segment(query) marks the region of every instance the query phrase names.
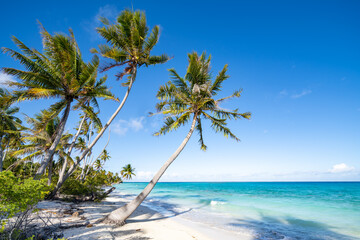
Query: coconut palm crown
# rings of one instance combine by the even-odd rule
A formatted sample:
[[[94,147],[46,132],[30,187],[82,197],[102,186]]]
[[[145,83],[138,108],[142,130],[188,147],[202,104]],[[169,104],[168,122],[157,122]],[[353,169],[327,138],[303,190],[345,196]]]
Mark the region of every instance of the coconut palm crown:
[[[16,37],[11,38],[20,50],[19,52],[8,48],[3,47],[2,52],[7,53],[25,67],[25,70],[3,67],[2,72],[16,77],[22,81],[10,81],[6,83],[10,86],[18,88],[13,93],[17,101],[57,98],[62,99],[54,104],[49,109],[54,114],[50,117],[55,117],[70,103],[76,99],[77,103],[73,108],[80,108],[95,119],[96,115],[88,104],[84,104],[91,102],[94,106],[98,106],[97,101],[95,97],[102,97],[106,99],[117,100],[105,85],[106,77],[96,80],[99,63],[99,58],[95,55],[88,64],[83,61],[81,53],[71,29],[69,31],[69,36],[62,34],[51,35],[40,23],[43,46],[43,53],[28,47]]]
[[[112,68],[127,64],[123,72],[116,75],[118,79],[119,79],[128,74],[134,74],[136,68],[138,68],[144,65],[146,66],[164,63],[169,60],[169,57],[165,54],[158,56],[149,55],[151,51],[157,43],[159,39],[159,26],[155,26],[150,34],[148,34],[149,28],[147,25],[145,13],[140,11],[123,10],[118,17],[116,23],[112,24],[105,18],[100,19],[104,25],[103,27],[97,28],[98,33],[110,44],[110,46],[105,44],[99,46],[99,51],[93,49],[92,52],[100,54],[111,61],[104,66],[101,70],[106,71]],[[127,86],[130,84],[130,79],[122,85]]]
[[[60,123],[60,118],[58,117],[49,120],[47,119],[48,113],[46,110],[42,110],[40,114],[35,114],[35,118],[33,118],[26,116],[26,122],[32,127],[26,128],[27,132],[24,132],[22,139],[25,143],[18,150],[13,152],[14,156],[22,155],[23,157],[21,161],[33,160],[35,158],[39,158],[43,157],[44,153],[50,148],[52,144],[58,127]],[[68,143],[72,135],[67,133],[63,134],[59,143],[55,151],[55,155],[66,156],[65,151],[69,144]],[[16,165],[17,163],[13,164]]]
[[[229,136],[238,141],[239,140],[231,131],[227,126],[227,120],[243,118],[250,119],[251,113],[247,112],[239,114],[238,109],[232,110],[222,109],[219,104],[228,99],[241,97],[241,90],[237,90],[230,96],[215,100],[214,97],[220,92],[223,82],[230,77],[226,74],[228,66],[226,64],[213,81],[211,78],[210,67],[211,55],[207,58],[204,52],[200,56],[195,52],[188,54],[188,59],[189,63],[185,77],[181,78],[174,68],[169,70],[172,80],[165,85],[160,87],[157,96],[160,101],[156,106],[157,112],[166,115],[164,126],[154,135],[163,135],[170,131],[175,130],[186,123],[191,119],[196,122],[196,130],[199,134],[199,142],[202,150],[208,149],[203,140],[202,119],[210,120],[212,129],[216,132],[221,132],[227,137]]]
[[[99,58],[95,55],[89,63],[85,63],[82,58],[80,50],[77,44],[72,30],[69,31],[71,35],[59,34],[50,35],[41,24],[41,31],[43,46],[43,54],[35,49],[31,49],[15,37],[13,37],[13,41],[20,50],[20,52],[7,48],[2,48],[3,53],[7,53],[25,67],[25,70],[10,68],[1,68],[4,73],[17,77],[21,81],[16,81],[8,82],[8,85],[17,88],[13,93],[15,98],[18,101],[56,98],[60,100],[50,106],[48,119],[51,119],[60,114],[64,109],[64,112],[56,132],[53,143],[41,164],[36,177],[43,174],[46,166],[52,157],[63,133],[71,108],[72,103],[75,101],[74,109],[80,109],[96,121],[100,123],[93,108],[98,106],[96,97],[117,100],[105,85],[106,77],[97,80],[97,71],[99,64]]]

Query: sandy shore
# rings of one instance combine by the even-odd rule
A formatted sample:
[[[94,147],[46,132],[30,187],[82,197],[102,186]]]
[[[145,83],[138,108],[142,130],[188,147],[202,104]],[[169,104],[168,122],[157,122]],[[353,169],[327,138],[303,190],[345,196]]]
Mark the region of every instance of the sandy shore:
[[[223,240],[242,239],[250,240],[250,236],[242,236],[219,229],[213,228],[197,223],[192,222],[181,218],[175,215],[165,217],[153,210],[144,206],[140,206],[128,220],[126,225],[119,227],[114,227],[113,225],[99,224],[94,224],[98,219],[103,217],[113,210],[126,203],[126,200],[118,196],[114,197],[110,196],[100,203],[87,202],[78,204],[66,203],[58,201],[43,201],[37,205],[48,217],[52,224],[59,224],[61,221],[61,226],[69,226],[70,228],[62,230],[63,237],[73,240],[78,239],[113,239],[136,240],[146,240],[150,239],[161,240],[167,240],[171,239],[176,240],[215,240],[219,239]],[[84,226],[81,227],[70,227],[75,224]]]

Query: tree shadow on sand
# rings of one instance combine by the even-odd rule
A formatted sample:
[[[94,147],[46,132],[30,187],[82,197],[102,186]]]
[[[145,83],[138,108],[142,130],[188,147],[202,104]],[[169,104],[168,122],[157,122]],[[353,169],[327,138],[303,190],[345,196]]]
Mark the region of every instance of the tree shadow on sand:
[[[228,225],[233,227],[249,229],[252,230],[254,235],[255,235],[254,240],[276,240],[280,239],[303,240],[360,240],[360,238],[346,235],[336,232],[336,228],[319,222],[299,219],[290,216],[282,218],[277,218],[266,216],[262,216],[260,220],[248,219],[238,219],[234,222],[229,223]]]
[[[151,202],[154,206],[161,207],[167,210],[167,214],[163,214],[155,211],[149,208],[150,207],[145,207],[148,209],[146,213],[143,213],[141,210],[139,211],[136,210],[130,217],[130,218],[126,220],[127,223],[138,222],[147,222],[159,220],[164,219],[171,218],[193,211],[191,210],[200,209],[207,206],[209,204],[203,204],[197,207],[190,208],[186,210],[180,211],[177,210],[180,206],[176,204],[171,203],[167,203],[160,201],[156,201],[156,200]],[[144,219],[133,219],[139,216],[145,214],[149,215]],[[140,205],[140,210],[142,206],[143,205]]]

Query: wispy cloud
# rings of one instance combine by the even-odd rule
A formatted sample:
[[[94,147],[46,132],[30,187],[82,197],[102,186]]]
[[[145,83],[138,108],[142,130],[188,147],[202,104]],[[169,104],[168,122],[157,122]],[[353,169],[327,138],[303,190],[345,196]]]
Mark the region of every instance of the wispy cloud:
[[[95,29],[101,26],[100,17],[104,17],[110,20],[113,20],[117,15],[119,11],[117,10],[116,6],[108,4],[106,6],[100,7],[97,13],[91,20],[87,21],[82,24],[85,30],[89,32],[91,36],[91,40],[93,41],[98,39],[101,37],[97,33]]]
[[[355,168],[344,163],[339,163],[341,164],[335,164],[329,171],[329,172],[334,173],[341,173],[353,171]]]
[[[281,91],[280,91],[279,95],[282,96],[287,96],[288,94],[287,90],[285,89]]]
[[[142,181],[146,180],[146,181],[152,178],[155,174],[155,172],[149,171],[141,171],[137,172],[135,177],[134,178],[135,181]]]
[[[291,98],[295,99],[300,98],[307,95],[311,94],[313,92],[310,90],[303,90],[302,92],[291,95]]]
[[[116,133],[120,135],[124,135],[130,130],[137,132],[138,131],[144,128],[145,118],[144,116],[137,118],[133,118],[129,120],[125,120],[121,119],[118,121],[113,125],[113,131]]]
[[[5,84],[6,82],[11,81],[15,81],[14,77],[10,75],[0,72],[0,87],[6,88],[7,86]]]

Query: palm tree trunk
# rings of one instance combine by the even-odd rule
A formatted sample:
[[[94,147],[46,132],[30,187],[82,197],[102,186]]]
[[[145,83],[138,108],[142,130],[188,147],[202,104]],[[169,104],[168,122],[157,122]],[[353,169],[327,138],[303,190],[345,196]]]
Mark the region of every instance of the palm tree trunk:
[[[81,129],[86,119],[86,115],[84,115],[82,120],[78,128],[78,130],[74,137],[70,146],[68,150],[67,155],[70,155],[75,145],[77,139],[81,132]],[[63,181],[68,163],[68,157],[66,157],[65,156],[63,165],[59,173],[59,177],[58,182],[63,182]],[[55,187],[53,191],[47,196],[47,199],[52,199],[56,194],[59,188]]]
[[[3,148],[2,144],[3,134],[0,138],[0,172],[4,171],[3,170],[3,163],[5,159],[6,155],[6,153],[4,149]],[[8,147],[9,143],[9,140],[6,146],[5,144],[5,148]]]
[[[59,179],[57,185],[54,190],[55,192],[58,191],[63,184],[66,180],[74,171],[78,165],[84,158],[97,142],[104,133],[105,131],[109,126],[120,111],[125,103],[128,97],[137,73],[137,68],[135,67],[132,74],[129,86],[128,87],[127,91],[122,101],[117,109],[107,122],[103,127],[96,137],[86,150],[84,150],[84,151],[80,158],[71,166],[66,174],[61,178],[59,176]]]
[[[108,215],[104,220],[105,223],[114,223],[118,225],[124,225],[126,220],[137,208],[145,199],[150,193],[166,170],[177,157],[184,148],[189,140],[195,128],[196,122],[197,114],[195,114],[192,123],[191,128],[187,135],[179,147],[165,163],[160,169],[149,183],[141,193],[133,200],[129,203],[115,210]]]
[[[40,166],[35,175],[34,179],[38,179],[41,175],[43,175],[46,168],[46,167],[52,158],[55,152],[57,146],[61,139],[63,132],[64,132],[66,123],[70,112],[71,107],[71,103],[72,102],[68,101],[66,106],[64,114],[57,129],[55,138],[51,146],[45,155],[44,160],[42,161]]]
[[[0,141],[0,172],[4,171],[3,170],[3,157],[4,153],[3,155],[3,150],[1,142],[1,139]]]
[[[98,158],[96,158],[91,162],[90,163],[88,168],[85,174],[84,181],[86,178],[86,177],[88,174],[91,168],[92,169],[94,165],[94,164],[96,161],[101,155],[108,145],[110,140],[110,128],[109,131],[109,135],[108,140],[106,144],[103,149],[97,157]]]
[[[51,185],[53,168],[53,164],[52,159],[49,163],[48,168],[48,181],[47,185],[49,186]]]

